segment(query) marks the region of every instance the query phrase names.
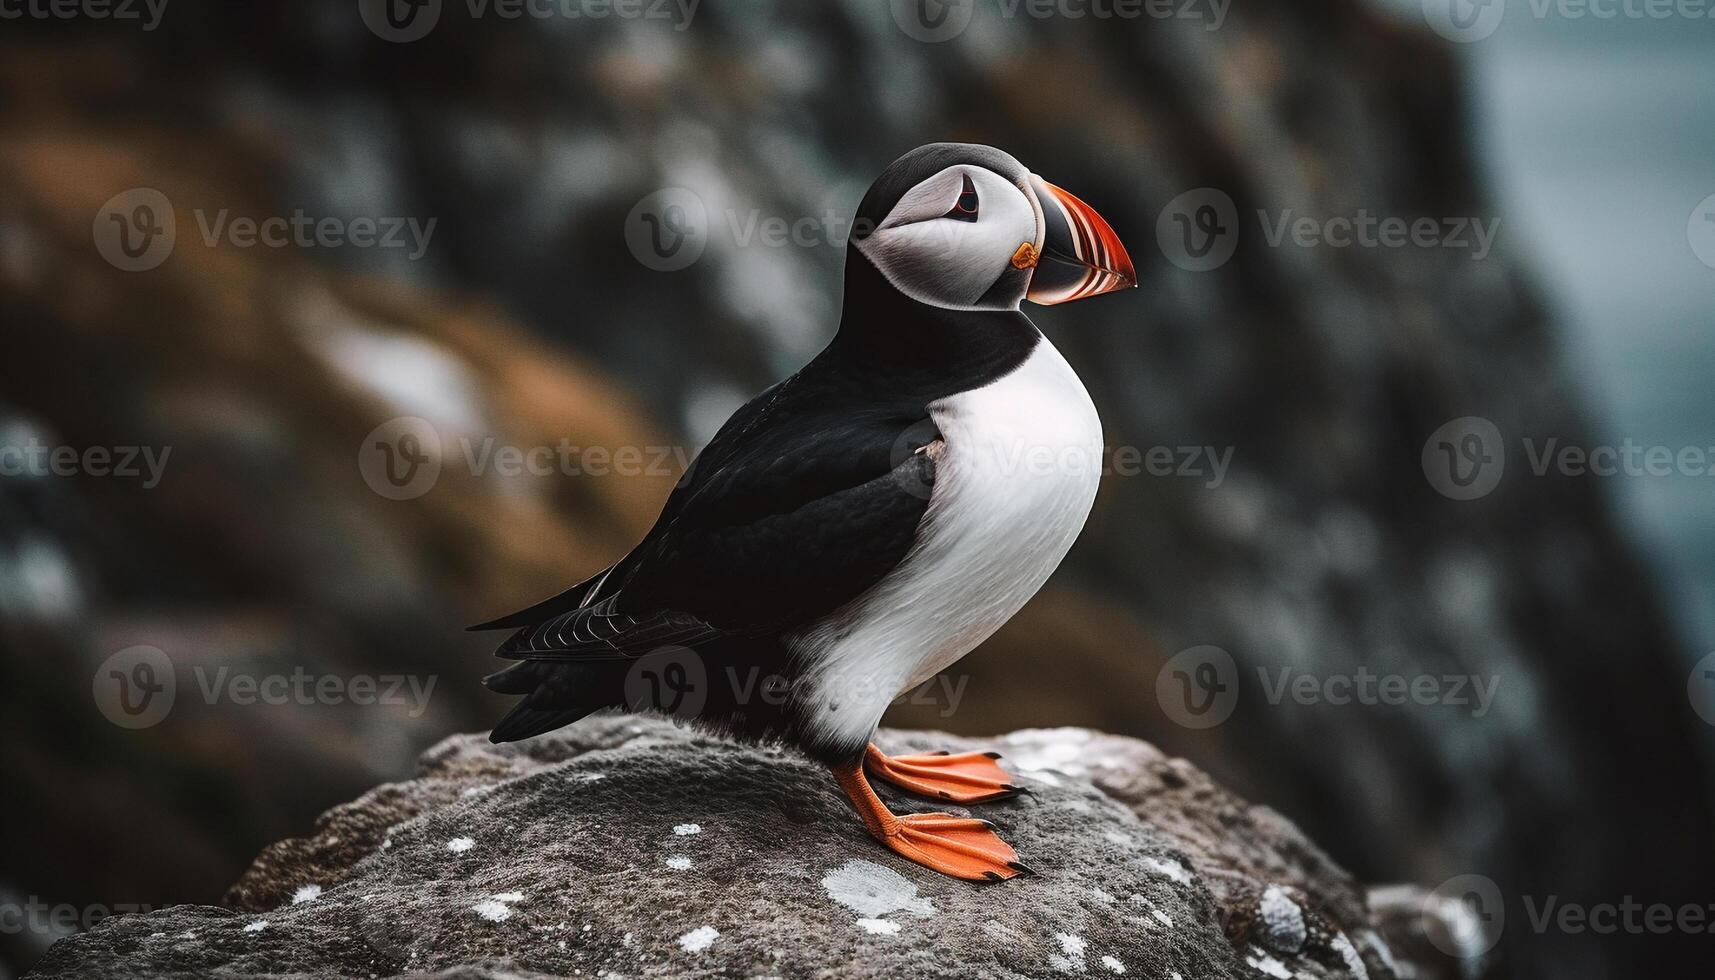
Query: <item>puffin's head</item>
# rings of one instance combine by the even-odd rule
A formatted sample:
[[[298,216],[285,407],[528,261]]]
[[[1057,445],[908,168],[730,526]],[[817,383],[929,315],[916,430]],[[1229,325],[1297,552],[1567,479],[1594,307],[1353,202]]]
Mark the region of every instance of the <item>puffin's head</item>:
[[[937,142],[914,149],[891,164],[874,183],[859,206],[852,245],[896,289],[919,302],[952,310],[1017,309],[1024,299],[1048,306],[1137,285],[1134,267],[1118,236],[1095,211],[1071,194],[1037,177],[1010,155],[989,146]]]

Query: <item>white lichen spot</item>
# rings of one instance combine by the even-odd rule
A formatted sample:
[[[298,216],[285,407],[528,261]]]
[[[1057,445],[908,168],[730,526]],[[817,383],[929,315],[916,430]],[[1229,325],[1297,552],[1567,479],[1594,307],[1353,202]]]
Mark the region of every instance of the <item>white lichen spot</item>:
[[[1293,974],[1281,961],[1266,953],[1253,947],[1253,954],[1246,957],[1247,964],[1262,973],[1280,980],[1291,980]]]
[[[380,846],[382,851],[389,849],[392,845],[392,841],[390,837],[384,839]]]
[[[243,932],[253,933],[260,932],[266,928],[269,924],[267,920],[259,920],[254,922],[250,923],[243,927]]]
[[[702,831],[701,825],[694,823],[677,824],[673,829],[673,833],[677,836],[688,836],[700,834]]]
[[[320,897],[322,893],[322,887],[318,884],[308,884],[298,888],[294,893],[291,900],[293,905],[297,905],[312,901]]]
[[[1052,770],[1071,776],[1087,776],[1087,767],[1083,759],[1092,733],[1085,729],[1062,728],[1058,729],[1030,729],[1012,733],[1006,738],[1009,744],[1023,746],[1023,751],[1010,754],[1017,768],[1027,773],[1038,774],[1045,770]],[[1050,785],[1058,785],[1049,778]]]
[[[1153,916],[1163,925],[1170,928],[1174,925],[1170,915],[1158,908],[1152,910]]]
[[[486,921],[497,923],[507,921],[513,914],[512,904],[522,901],[525,895],[518,892],[507,892],[493,895],[473,905],[471,910]]]
[[[1124,834],[1117,831],[1110,830],[1104,832],[1103,836],[1112,843],[1120,845],[1130,844],[1131,838]]]
[[[681,855],[674,855],[667,858],[665,863],[670,868],[674,870],[683,871],[690,870],[693,866],[693,860],[687,856]]]
[[[879,935],[896,935],[901,931],[901,927],[898,923],[883,919],[871,918],[861,918],[856,921],[856,925],[872,934]]]
[[[1104,955],[1101,959],[1102,965],[1112,973],[1117,975],[1126,973],[1125,964],[1111,955]]]
[[[1356,948],[1347,936],[1343,932],[1335,934],[1331,942],[1332,948],[1341,958],[1347,970],[1355,980],[1369,980],[1369,975]]]
[[[460,837],[452,838],[446,845],[446,849],[450,852],[455,853],[463,853],[471,850],[474,846],[474,840],[468,837]]]
[[[1189,885],[1192,881],[1192,877],[1189,871],[1179,861],[1172,859],[1159,859],[1151,857],[1141,858],[1141,863],[1150,870],[1167,877],[1180,884]]]
[[[1265,891],[1258,904],[1258,913],[1261,920],[1263,939],[1268,946],[1281,953],[1294,954],[1301,950],[1307,938],[1307,929],[1302,909],[1283,889],[1277,886],[1270,886]]]
[[[719,931],[709,926],[702,926],[679,937],[678,942],[682,950],[689,953],[699,953],[709,948],[720,936]]]
[[[1092,887],[1090,890],[1093,898],[1101,902],[1110,904],[1117,901],[1116,897],[1102,889]]]
[[[576,775],[578,781],[586,783],[592,783],[606,778],[606,774],[601,772],[588,772],[586,773],[580,773]]]
[[[1059,943],[1063,957],[1072,968],[1081,971],[1085,968],[1085,959],[1087,943],[1082,937],[1075,934],[1062,932],[1055,935],[1055,939]]]
[[[866,918],[877,918],[891,912],[901,911],[920,916],[931,916],[935,910],[931,900],[918,896],[918,887],[897,872],[867,860],[853,859],[824,876],[822,883],[829,898]]]

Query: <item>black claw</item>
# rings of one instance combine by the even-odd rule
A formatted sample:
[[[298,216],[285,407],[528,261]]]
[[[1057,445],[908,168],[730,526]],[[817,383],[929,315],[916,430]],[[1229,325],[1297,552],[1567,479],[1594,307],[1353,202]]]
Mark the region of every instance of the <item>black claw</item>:
[[[985,871],[984,875],[987,880],[993,882],[999,882],[1004,880],[997,872],[991,871]]]
[[[1017,861],[1009,861],[1008,866],[1023,875],[1037,875],[1038,873],[1033,869]]]
[[[1009,783],[1004,785],[1003,789],[1010,793],[1031,795],[1032,791],[1026,787],[1016,784]]]
[[[945,756],[950,755],[950,750],[935,750],[928,753],[927,754],[935,756]]]
[[[990,751],[983,754],[991,760],[997,760],[1003,757],[999,752]]]

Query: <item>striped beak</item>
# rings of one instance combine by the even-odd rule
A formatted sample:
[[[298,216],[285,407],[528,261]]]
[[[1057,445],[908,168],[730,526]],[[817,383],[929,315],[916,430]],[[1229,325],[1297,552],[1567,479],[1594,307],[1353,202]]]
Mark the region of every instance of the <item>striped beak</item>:
[[[1032,174],[1029,179],[1045,220],[1044,241],[1025,298],[1040,305],[1054,305],[1135,286],[1137,281],[1133,263],[1115,232],[1097,212],[1074,195]]]

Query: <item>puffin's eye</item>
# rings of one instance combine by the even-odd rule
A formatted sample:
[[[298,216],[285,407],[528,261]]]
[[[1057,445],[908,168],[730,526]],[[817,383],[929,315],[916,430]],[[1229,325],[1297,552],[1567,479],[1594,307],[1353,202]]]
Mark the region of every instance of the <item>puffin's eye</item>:
[[[974,222],[978,220],[978,195],[969,177],[964,175],[962,191],[954,206],[944,217],[961,221]]]

